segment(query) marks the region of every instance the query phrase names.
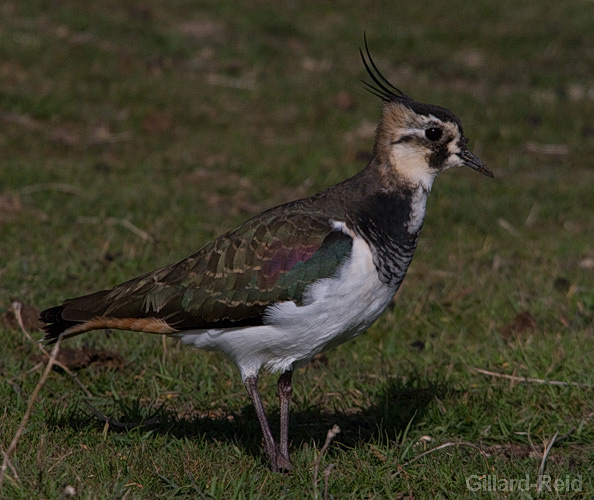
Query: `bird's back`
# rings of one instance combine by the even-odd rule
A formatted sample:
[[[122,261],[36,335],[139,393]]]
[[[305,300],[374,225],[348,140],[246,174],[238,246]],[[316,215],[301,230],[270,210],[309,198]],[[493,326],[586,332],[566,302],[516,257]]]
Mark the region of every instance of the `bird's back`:
[[[65,301],[63,305],[44,311],[41,317],[45,322],[46,340],[53,341],[61,334],[68,337],[94,329],[109,328],[146,331],[152,333],[170,334],[186,331],[200,331],[261,326],[268,320],[270,308],[276,304],[288,302],[300,307],[305,299],[305,293],[315,282],[335,276],[352,254],[354,241],[361,240],[375,266],[367,270],[369,280],[378,277],[394,293],[405,273],[413,253],[419,231],[409,232],[411,192],[403,188],[387,195],[373,172],[374,166],[370,166],[353,177],[316,195],[270,209],[221,236],[187,258],[116,286],[112,289]]]

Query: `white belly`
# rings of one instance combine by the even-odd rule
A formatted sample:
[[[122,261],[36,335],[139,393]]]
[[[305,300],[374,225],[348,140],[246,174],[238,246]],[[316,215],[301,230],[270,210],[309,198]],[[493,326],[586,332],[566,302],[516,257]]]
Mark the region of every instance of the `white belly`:
[[[316,354],[336,346],[363,332],[379,317],[393,297],[395,290],[379,280],[369,247],[362,238],[354,238],[351,258],[342,266],[336,276],[316,281],[304,294],[303,305],[298,306],[293,302],[277,303],[267,309],[264,326],[183,332],[178,335],[184,343],[192,344],[199,348],[221,350],[236,362],[244,379],[256,375],[262,366],[274,373],[296,368],[306,363]]]

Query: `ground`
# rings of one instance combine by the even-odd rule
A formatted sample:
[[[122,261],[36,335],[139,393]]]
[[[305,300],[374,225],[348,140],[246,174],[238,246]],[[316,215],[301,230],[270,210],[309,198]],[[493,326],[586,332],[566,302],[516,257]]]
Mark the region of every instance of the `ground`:
[[[594,325],[594,3],[586,1],[418,2],[195,2],[183,1],[101,2],[6,0],[0,6],[0,325],[4,345],[0,359],[0,450],[7,451],[42,375],[45,359],[14,321],[13,298],[25,304],[25,328],[37,340],[34,311],[57,304],[65,298],[102,289],[187,256],[219,234],[268,207],[318,191],[362,169],[369,157],[381,103],[359,84],[365,75],[358,53],[365,31],[377,65],[396,85],[416,99],[449,107],[462,119],[470,147],[496,174],[492,181],[469,170],[444,173],[435,183],[416,257],[393,306],[366,334],[320,358],[296,374],[290,433],[295,472],[287,476],[267,471],[258,425],[235,367],[219,355],[199,352],[160,337],[122,332],[96,332],[65,343],[62,361],[75,375],[52,369],[38,393],[25,429],[6,463],[0,498],[337,498],[537,498],[540,473],[542,498],[592,498],[594,451]],[[262,376],[262,391],[278,433],[274,377]],[[327,431],[336,425],[342,429],[322,453]]]

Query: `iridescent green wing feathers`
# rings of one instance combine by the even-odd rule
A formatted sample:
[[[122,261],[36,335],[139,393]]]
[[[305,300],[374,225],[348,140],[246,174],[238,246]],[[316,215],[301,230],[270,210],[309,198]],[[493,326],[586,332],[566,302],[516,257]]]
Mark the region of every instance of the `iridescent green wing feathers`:
[[[130,317],[153,317],[162,319],[177,330],[236,327],[262,324],[266,307],[276,302],[293,301],[301,306],[306,288],[316,280],[333,276],[341,264],[351,253],[352,237],[332,228],[327,218],[320,215],[299,213],[279,214],[272,211],[263,214],[215,240],[195,254],[174,265],[163,268],[115,287],[100,300],[107,306],[101,315],[119,318]]]

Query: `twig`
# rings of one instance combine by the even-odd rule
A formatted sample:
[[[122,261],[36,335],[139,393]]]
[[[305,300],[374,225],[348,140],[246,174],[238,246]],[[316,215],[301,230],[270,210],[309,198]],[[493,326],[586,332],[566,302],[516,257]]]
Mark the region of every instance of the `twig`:
[[[40,362],[26,372],[17,376],[12,378],[11,380],[13,381],[17,378],[24,378],[28,376],[30,374],[38,370],[44,366],[44,363]]]
[[[96,409],[87,401],[83,400],[83,401],[92,412],[96,416],[107,424],[116,427],[128,429],[131,428],[143,426],[149,426],[159,422],[159,418],[156,416],[149,419],[140,423],[134,423],[120,422],[115,420],[100,412]]]
[[[566,439],[570,436],[577,430],[577,426],[572,426],[569,430],[560,436],[557,437],[558,433],[555,435],[554,444],[557,445],[562,441]],[[532,440],[529,432],[516,432],[517,435],[523,435],[527,436],[528,440],[533,451],[536,456],[538,451]],[[594,416],[594,412],[590,412],[582,419],[582,423],[586,423],[590,421]]]
[[[207,79],[209,84],[214,85],[219,85],[225,87],[236,88],[248,90],[254,90],[256,87],[255,83],[252,78],[248,77],[238,78],[232,78],[224,76],[225,75],[210,74]]]
[[[84,196],[85,194],[83,190],[75,186],[63,183],[43,183],[39,184],[35,184],[23,187],[17,191],[21,194],[28,194],[43,191],[47,191],[51,190],[64,192],[70,194],[74,194],[80,196]]]
[[[0,120],[19,125],[28,130],[35,130],[41,128],[41,123],[37,120],[28,115],[19,113],[15,113],[4,111],[0,111]]]
[[[319,498],[318,487],[317,488],[319,469],[320,463],[330,444],[333,439],[340,433],[340,429],[338,425],[334,425],[327,433],[326,439],[324,444],[317,458],[314,466],[313,483],[314,498],[317,500]]]
[[[526,149],[530,152],[539,154],[557,156],[564,156],[569,154],[570,149],[568,145],[562,144],[540,144],[532,142],[528,142],[526,145]]]
[[[560,436],[556,439],[556,443],[558,443],[563,440],[565,439],[575,432],[578,429],[574,426],[573,426],[564,434]]]
[[[45,466],[45,449],[44,451],[45,443],[45,434],[43,434],[40,439],[39,450],[38,448],[37,457],[38,474],[37,485],[37,489],[42,485]]]
[[[517,435],[524,435],[526,436],[531,448],[534,455],[536,456],[539,454],[538,450],[533,441],[531,437],[531,426],[529,423],[528,430],[529,431],[523,432],[516,432]]]
[[[518,237],[521,236],[518,230],[510,223],[506,220],[502,218],[499,218],[497,222],[500,226],[514,236]]]
[[[28,339],[40,349],[43,354],[49,359],[51,355],[39,342],[35,341],[27,331],[24,326],[21,313],[22,305],[19,301],[14,300],[11,305],[15,315],[18,324],[22,332],[26,337]],[[93,395],[70,369],[65,365],[56,359],[52,363],[59,367],[67,373],[79,386],[88,397],[92,397]]]
[[[525,221],[524,226],[528,227],[532,226],[536,220],[540,211],[540,206],[538,202],[534,202],[532,207]]]
[[[13,473],[14,479],[18,480],[19,476],[17,471],[11,461],[10,461],[6,452],[2,452],[2,454],[7,463],[8,469],[9,467],[12,473]],[[1,482],[0,484],[0,492],[1,490]]]
[[[19,385],[14,381],[18,378],[24,378],[30,374],[44,367],[44,363],[40,362],[32,368],[26,372],[10,379],[6,380],[7,383],[11,385],[17,394],[22,397],[23,393]]]
[[[19,385],[11,379],[6,380],[6,382],[13,387],[13,389],[19,397],[23,397],[23,393]]]
[[[7,468],[12,454],[16,448],[18,442],[24,430],[27,425],[34,406],[40,391],[42,387],[45,383],[53,367],[61,342],[60,336],[51,352],[50,358],[40,379],[37,385],[31,394],[27,408],[19,426],[7,450],[3,453],[4,457],[2,465],[0,469],[0,492],[1,490]],[[15,315],[20,326],[22,323],[21,312],[22,304],[18,303],[19,307],[15,307]]]
[[[49,468],[47,472],[48,474],[60,463],[66,458],[74,453],[74,451],[70,450],[59,458],[55,460],[54,464]]]
[[[93,217],[81,216],[77,218],[78,223],[79,222],[98,224],[104,223],[110,225],[120,225],[129,230],[138,236],[145,241],[155,242],[156,238],[149,233],[141,229],[128,220],[121,218],[108,217],[104,219],[97,217]]]
[[[564,386],[573,386],[581,388],[588,389],[592,387],[590,385],[576,382],[566,382],[554,380],[539,379],[535,378],[513,376],[511,375],[494,372],[482,369],[475,367],[470,367],[470,369],[482,374],[494,377],[504,378],[510,380],[518,382],[527,383],[543,384],[547,385]]]
[[[558,430],[549,442],[545,447],[538,473],[537,488],[537,493],[541,493],[542,483],[542,479],[545,467],[547,457],[550,451],[556,440],[558,434]]]
[[[335,466],[336,465],[332,463],[328,465],[324,471],[324,483],[323,500],[327,500],[328,496],[328,480],[332,470]]]
[[[486,459],[487,455],[479,446],[473,443],[467,442],[448,442],[431,449],[424,452],[412,459],[403,464],[401,467],[394,475],[398,475],[404,468],[420,459],[425,456],[440,450],[446,448],[454,446],[468,446],[474,448],[480,452],[482,456]]]

